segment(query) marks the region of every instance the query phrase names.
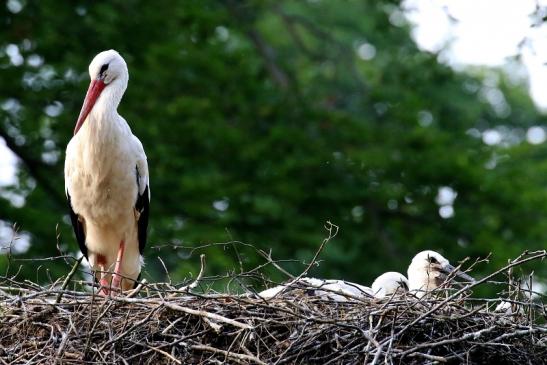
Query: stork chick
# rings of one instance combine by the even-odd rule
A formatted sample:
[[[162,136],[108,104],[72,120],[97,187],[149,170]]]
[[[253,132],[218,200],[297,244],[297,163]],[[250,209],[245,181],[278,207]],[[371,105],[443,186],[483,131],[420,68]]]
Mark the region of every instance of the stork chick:
[[[408,274],[409,290],[420,297],[442,285],[450,274],[454,274],[455,276],[471,282],[475,281],[472,277],[463,272],[458,270],[449,263],[449,261],[440,254],[434,251],[427,250],[419,253],[413,258],[408,270]]]
[[[394,294],[401,294],[407,292],[409,289],[409,284],[407,278],[402,274],[398,272],[386,272],[375,279],[371,287],[373,293],[375,298],[382,298],[391,296]]]
[[[313,290],[312,295],[320,297],[324,299],[333,300],[339,302],[344,302],[353,299],[361,299],[382,298],[399,291],[408,291],[408,284],[406,278],[400,273],[389,272],[381,275],[374,281],[372,288],[358,284],[342,280],[324,279],[309,278],[307,277],[301,278],[297,281],[293,280],[287,284],[280,285],[263,291],[257,294],[264,299],[270,299],[287,290],[294,289],[299,287]]]

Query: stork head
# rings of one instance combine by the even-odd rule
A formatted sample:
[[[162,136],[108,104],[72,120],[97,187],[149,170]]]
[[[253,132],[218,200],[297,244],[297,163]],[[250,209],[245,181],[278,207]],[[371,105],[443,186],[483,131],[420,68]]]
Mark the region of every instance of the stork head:
[[[108,91],[112,100],[114,109],[116,108],[127,86],[128,80],[128,71],[127,66],[124,60],[116,50],[107,50],[96,55],[89,66],[89,71],[91,82],[75,127],[74,134],[76,134],[83,124],[89,114],[92,110],[100,95]]]
[[[408,281],[406,277],[400,273],[396,272],[386,272],[375,279],[373,283],[371,288],[376,298],[383,298],[387,296],[390,296],[396,293],[402,293],[407,292],[409,288]]]
[[[452,266],[447,259],[435,251],[427,250],[419,253],[414,257],[408,269],[409,289],[416,291],[419,296],[423,296],[427,292],[439,287],[451,273],[458,277],[468,281],[474,282],[475,280],[470,276]]]

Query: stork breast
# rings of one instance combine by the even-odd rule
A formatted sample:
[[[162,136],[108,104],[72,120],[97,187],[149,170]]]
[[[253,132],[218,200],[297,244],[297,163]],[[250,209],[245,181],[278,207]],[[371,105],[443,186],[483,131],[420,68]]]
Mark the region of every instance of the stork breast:
[[[121,219],[128,215],[134,216],[133,210],[137,193],[137,186],[134,173],[134,169],[122,168],[119,163],[113,163],[109,169],[99,169],[94,172],[82,171],[74,176],[71,182],[70,190],[72,197],[74,211],[83,216],[87,220],[92,220],[99,224],[105,224],[112,223]]]

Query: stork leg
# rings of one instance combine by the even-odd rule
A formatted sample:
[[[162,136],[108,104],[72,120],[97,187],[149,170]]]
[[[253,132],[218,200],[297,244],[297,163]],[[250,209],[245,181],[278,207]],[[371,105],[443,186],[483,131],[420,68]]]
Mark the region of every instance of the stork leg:
[[[116,289],[120,289],[121,287],[122,276],[121,273],[121,265],[124,253],[125,248],[125,244],[124,240],[121,240],[117,256],[112,282],[112,288]]]
[[[106,258],[103,254],[95,253],[93,263],[98,267],[100,275],[99,276],[99,285],[100,285],[98,293],[104,295],[108,295],[110,291],[110,282],[105,278],[108,274],[106,266]]]
[[[100,288],[99,293],[104,295],[108,295],[110,291],[109,289],[110,285],[109,281],[106,279],[107,271],[106,273],[106,269],[102,264],[100,267],[101,272],[100,273],[100,281],[99,279]]]

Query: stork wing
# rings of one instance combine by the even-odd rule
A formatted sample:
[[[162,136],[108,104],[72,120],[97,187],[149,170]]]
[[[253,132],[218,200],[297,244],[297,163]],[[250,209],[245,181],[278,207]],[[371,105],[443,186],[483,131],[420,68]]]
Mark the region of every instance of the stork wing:
[[[85,257],[87,259],[88,252],[87,247],[85,244],[85,228],[83,222],[81,222],[78,215],[74,211],[72,207],[71,200],[68,190],[66,190],[67,201],[71,220],[72,224],[78,244],[82,253]]]
[[[138,222],[138,231],[139,251],[142,256],[146,243],[147,235],[147,231],[149,216],[149,203],[150,201],[149,188],[147,185],[144,192],[141,196],[139,193],[136,203],[135,208],[139,213]]]
[[[147,231],[149,216],[150,194],[149,184],[148,167],[145,153],[141,143],[137,137],[133,136],[139,158],[136,165],[136,179],[138,187],[138,193],[135,208],[138,213],[138,231],[139,251],[141,255],[143,254],[147,238]]]
[[[66,194],[69,212],[72,224],[78,244],[83,255],[88,259],[88,251],[85,243],[86,239],[85,222],[81,220],[77,213],[73,209],[71,201],[71,197],[69,193],[69,183],[73,168],[75,152],[74,149],[74,138],[69,143],[67,147],[65,163],[65,192]]]

